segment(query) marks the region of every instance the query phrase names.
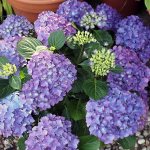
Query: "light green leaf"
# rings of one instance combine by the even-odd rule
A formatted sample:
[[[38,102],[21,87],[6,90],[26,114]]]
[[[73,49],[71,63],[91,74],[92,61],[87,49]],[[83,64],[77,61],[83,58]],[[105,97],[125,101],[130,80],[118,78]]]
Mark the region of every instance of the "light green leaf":
[[[1,1],[0,2],[0,21],[2,21],[3,17],[3,7]]]
[[[80,140],[79,146],[79,150],[98,150],[103,147],[104,144],[96,137],[94,136],[89,136],[91,135],[87,136],[83,136],[79,138]]]
[[[94,79],[89,79],[85,81],[83,85],[83,88],[85,92],[89,97],[95,99],[93,100],[98,100],[106,96],[108,92],[108,87],[106,82],[100,80]]]
[[[37,49],[36,50],[37,47],[42,45],[42,43],[38,40],[35,38],[30,37],[26,37],[24,38],[18,43],[17,47],[19,54],[25,58],[26,59],[30,59],[33,54],[34,54]]]
[[[11,6],[8,2],[7,0],[2,0],[2,2],[5,12],[6,10],[7,15],[9,15],[13,13],[13,11]]]
[[[21,81],[20,77],[16,76],[12,76],[9,80],[9,82],[10,86],[14,89],[19,90],[21,89]]]
[[[134,150],[136,141],[136,137],[134,136],[131,136],[127,137],[123,139],[121,139],[118,141],[121,146],[125,149],[127,149]]]
[[[50,34],[50,36],[48,40],[49,44],[49,45],[54,47],[58,50],[62,48],[64,45],[66,41],[65,35],[63,31],[59,30],[57,31],[56,31]]]
[[[6,65],[4,64],[9,63],[8,59],[7,58],[2,56],[1,58],[0,56],[0,69],[2,69],[3,65]]]
[[[145,0],[145,4],[148,10],[150,10],[150,0]]]

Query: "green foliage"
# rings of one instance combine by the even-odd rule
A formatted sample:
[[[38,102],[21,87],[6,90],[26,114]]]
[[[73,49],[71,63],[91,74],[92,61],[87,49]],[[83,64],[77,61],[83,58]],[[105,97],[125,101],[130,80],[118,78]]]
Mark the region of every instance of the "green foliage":
[[[25,68],[21,68],[20,71],[20,78],[23,85],[25,83],[32,78],[31,77],[28,73],[27,68],[28,67],[23,67]]]
[[[145,0],[145,4],[148,10],[150,10],[150,0]]]
[[[85,92],[89,97],[95,99],[93,100],[97,100],[101,99],[107,95],[108,91],[108,87],[106,82],[99,80],[98,80],[94,78],[95,79],[91,78],[93,79],[89,79],[84,82],[83,87],[83,88]]]
[[[136,137],[134,136],[131,136],[127,137],[123,139],[121,139],[118,141],[121,146],[125,149],[127,149],[134,150],[136,141]]]
[[[97,137],[88,135],[89,136],[83,136],[79,138],[80,140],[79,146],[79,150],[98,150],[102,148],[103,148],[104,145]]]
[[[57,31],[56,31],[50,34],[50,36],[48,40],[50,46],[51,46],[57,49],[57,50],[61,49],[64,45],[66,41],[65,35],[63,31],[59,30]]]
[[[8,59],[5,57],[0,57],[0,69],[1,69],[4,67],[2,66],[6,64],[9,63]]]
[[[16,76],[12,76],[9,80],[9,82],[10,86],[14,89],[19,90],[21,89],[21,81],[20,77]]]
[[[111,69],[112,72],[119,74],[123,72],[123,68],[121,66],[117,65],[116,66],[116,67]]]
[[[38,46],[42,46],[42,44],[40,41],[35,38],[30,37],[26,37],[24,38],[18,43],[17,47],[19,54],[25,58],[26,59],[30,59],[33,54],[34,54],[37,49]],[[44,47],[40,47],[42,48]]]
[[[19,149],[20,150],[25,150],[26,146],[25,147],[25,142],[27,138],[27,135],[25,135],[19,139],[17,145]]]

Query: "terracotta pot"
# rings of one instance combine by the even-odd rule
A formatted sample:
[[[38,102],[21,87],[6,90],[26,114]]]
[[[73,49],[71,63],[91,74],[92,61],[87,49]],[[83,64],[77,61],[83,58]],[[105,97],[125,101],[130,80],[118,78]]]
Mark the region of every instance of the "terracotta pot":
[[[101,1],[111,6],[119,11],[123,16],[127,16],[137,13],[138,9],[139,11],[140,2],[138,2],[135,0],[103,0]]]
[[[42,12],[43,11],[50,10],[55,12],[60,4],[65,1],[63,0],[8,0],[8,1],[12,6],[16,14],[19,15],[27,17],[28,20],[32,22],[34,22],[37,18],[38,14]]]

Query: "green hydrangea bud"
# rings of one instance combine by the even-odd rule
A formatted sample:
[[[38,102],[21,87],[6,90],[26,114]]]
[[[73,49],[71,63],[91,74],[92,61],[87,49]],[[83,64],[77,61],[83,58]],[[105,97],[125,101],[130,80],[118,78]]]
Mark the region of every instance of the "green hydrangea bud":
[[[91,60],[90,58],[92,72],[94,72],[96,76],[104,76],[108,74],[110,70],[110,69],[115,68],[115,57],[114,53],[111,52],[111,50],[103,48],[101,49],[103,50],[98,51],[94,51],[96,52],[92,55]]]
[[[1,69],[0,70],[0,76],[5,77],[7,77],[17,72],[17,69],[15,65],[8,63],[7,63],[1,67],[3,68]]]
[[[81,31],[83,32],[79,31],[78,31],[76,35],[71,37],[70,39],[69,37],[69,42],[73,42],[73,44],[81,45],[85,45],[85,44],[93,42],[97,42],[97,41],[90,32],[86,31]]]
[[[49,51],[55,51],[57,49],[53,46],[52,45],[49,49],[51,50]]]

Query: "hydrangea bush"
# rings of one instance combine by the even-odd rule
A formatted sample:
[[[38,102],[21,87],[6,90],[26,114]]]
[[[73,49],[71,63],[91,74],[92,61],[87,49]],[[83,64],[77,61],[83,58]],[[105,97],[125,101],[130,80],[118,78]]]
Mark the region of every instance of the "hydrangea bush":
[[[75,0],[67,0],[60,5],[56,13],[49,11],[41,12],[33,26],[26,18],[13,15],[8,17],[0,26],[0,118],[0,135],[8,138],[13,137],[19,138],[17,147],[21,150],[79,150],[97,150],[103,148],[106,144],[110,144],[114,142],[120,143],[124,148],[133,149],[136,140],[135,133],[143,129],[147,121],[148,107],[148,94],[146,89],[150,80],[149,55],[149,49],[150,45],[149,38],[150,29],[144,25],[140,19],[136,16],[130,16],[126,18],[122,18],[118,12],[106,4],[99,5],[95,10],[87,3]],[[123,143],[127,144],[125,148]]]

